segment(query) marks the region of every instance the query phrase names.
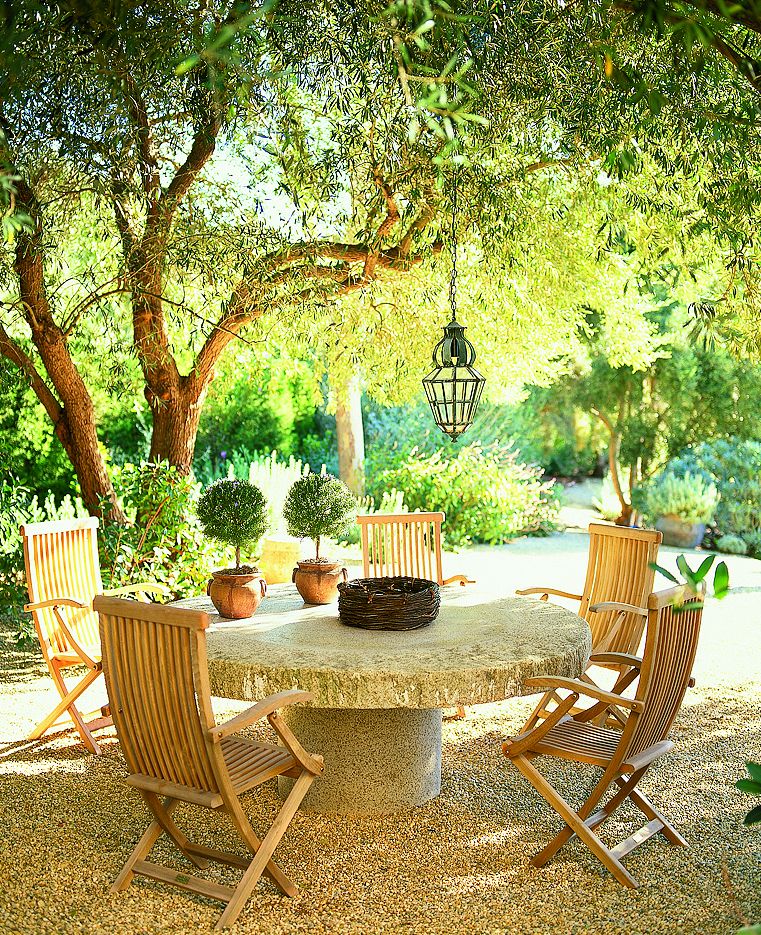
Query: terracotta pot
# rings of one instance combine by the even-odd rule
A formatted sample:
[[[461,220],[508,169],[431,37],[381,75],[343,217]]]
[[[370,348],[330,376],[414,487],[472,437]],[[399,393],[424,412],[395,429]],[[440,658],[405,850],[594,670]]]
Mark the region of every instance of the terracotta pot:
[[[674,514],[669,514],[659,518],[655,525],[657,529],[663,533],[663,544],[683,548],[694,548],[700,545],[705,534],[705,524],[696,523],[692,524],[686,522]]]
[[[227,572],[214,571],[207,587],[207,593],[219,614],[223,617],[230,619],[240,619],[252,616],[256,611],[262,599],[267,594],[267,583],[260,573],[231,574]]]
[[[348,581],[348,570],[338,562],[327,562],[299,561],[297,567],[293,569],[292,579],[304,601],[309,604],[329,604],[338,599],[338,584],[340,580]]]

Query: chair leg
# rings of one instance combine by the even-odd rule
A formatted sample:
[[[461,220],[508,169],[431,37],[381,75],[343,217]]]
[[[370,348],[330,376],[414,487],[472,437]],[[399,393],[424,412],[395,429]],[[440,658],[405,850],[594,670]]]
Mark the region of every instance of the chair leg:
[[[566,827],[546,849],[529,862],[535,866],[541,866],[575,833],[622,885],[633,888],[637,887],[637,882],[616,857],[608,849],[600,839],[585,823],[580,813],[576,812],[525,757],[519,756],[512,760],[517,767],[551,806],[566,822]],[[591,811],[604,792],[610,782],[606,774],[597,785],[583,807],[587,811]],[[559,838],[563,839],[556,845]]]
[[[659,812],[639,790],[635,788],[629,794],[629,798],[649,820],[657,820],[661,822],[663,827],[660,832],[672,844],[676,846],[690,846],[686,840],[673,826],[663,814]]]
[[[97,755],[102,751],[93,737],[90,729],[78,711],[75,702],[79,697],[103,672],[100,668],[90,670],[77,684],[72,690],[68,689],[58,667],[51,663],[49,667],[51,675],[61,696],[61,700],[55,707],[34,729],[28,736],[31,741],[41,738],[44,734],[61,716],[64,712],[68,712],[86,748]]]
[[[315,777],[312,773],[303,772],[296,781],[269,830],[265,836],[215,927],[221,929],[231,926],[236,920],[249,896],[267,867],[272,855]]]
[[[561,699],[555,690],[549,690],[543,694],[540,700],[523,726],[519,733],[523,734],[527,733],[535,727],[540,720],[547,716],[547,705],[552,702],[556,703]]]
[[[188,860],[200,869],[206,869],[209,865],[208,861],[194,854],[189,846],[191,842],[175,823],[172,819],[158,795],[144,790],[140,790],[143,797],[154,816],[155,820],[164,832],[171,838],[175,845]]]
[[[143,860],[148,854],[163,832],[163,828],[155,818],[144,833],[109,890],[113,893],[126,889],[131,883],[135,875],[133,868],[136,862]],[[176,799],[164,799],[163,806],[166,814],[170,815],[179,803]]]

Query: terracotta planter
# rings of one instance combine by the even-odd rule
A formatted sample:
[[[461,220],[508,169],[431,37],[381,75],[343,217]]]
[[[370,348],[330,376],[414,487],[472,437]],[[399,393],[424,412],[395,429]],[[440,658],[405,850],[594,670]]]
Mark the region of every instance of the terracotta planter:
[[[212,572],[212,578],[207,585],[207,593],[219,614],[227,619],[240,619],[253,616],[267,591],[267,583],[260,573],[231,574],[228,570]]]
[[[705,524],[695,524],[687,523],[676,515],[670,514],[659,518],[655,525],[657,529],[663,533],[663,544],[683,548],[693,548],[700,545],[705,534]]]
[[[338,562],[327,562],[299,561],[297,567],[293,569],[292,580],[306,604],[330,604],[338,599],[338,584],[341,580],[348,581],[348,570]]]

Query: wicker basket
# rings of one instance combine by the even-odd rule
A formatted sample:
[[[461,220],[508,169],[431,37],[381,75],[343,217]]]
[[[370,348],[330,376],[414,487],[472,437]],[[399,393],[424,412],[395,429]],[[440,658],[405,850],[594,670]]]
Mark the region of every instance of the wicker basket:
[[[407,630],[419,628],[430,624],[438,615],[440,603],[439,585],[431,581],[412,577],[389,577],[356,579],[338,584],[339,596],[339,615],[341,622],[349,626],[382,630]]]

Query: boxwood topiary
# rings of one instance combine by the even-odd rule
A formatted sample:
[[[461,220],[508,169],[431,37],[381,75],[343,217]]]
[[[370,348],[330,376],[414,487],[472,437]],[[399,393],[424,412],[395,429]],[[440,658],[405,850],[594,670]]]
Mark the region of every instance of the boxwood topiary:
[[[299,538],[310,538],[315,542],[316,558],[320,558],[320,541],[323,536],[340,536],[354,520],[357,507],[356,499],[342,481],[329,474],[308,474],[295,482],[289,490],[284,503],[283,514],[287,524],[289,534]]]
[[[244,480],[230,479],[221,479],[208,486],[199,499],[196,511],[204,533],[210,537],[227,545],[235,546],[236,572],[241,570],[240,555],[243,548],[250,550],[254,548],[268,527],[266,516],[266,499],[258,487]]]

